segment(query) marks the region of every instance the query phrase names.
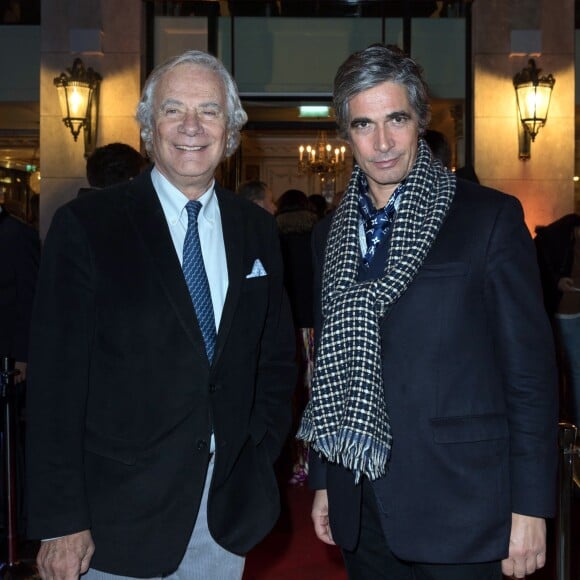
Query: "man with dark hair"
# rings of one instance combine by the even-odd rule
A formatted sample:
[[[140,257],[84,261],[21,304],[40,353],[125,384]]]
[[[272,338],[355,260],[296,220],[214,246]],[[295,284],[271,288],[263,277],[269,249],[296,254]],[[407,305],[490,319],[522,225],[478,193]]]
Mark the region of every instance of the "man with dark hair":
[[[439,131],[431,129],[427,129],[424,134],[424,138],[428,145],[435,159],[439,160],[443,165],[449,169],[451,169],[452,156],[450,144],[445,134]]]
[[[349,142],[356,162],[349,185],[337,210],[314,230],[316,358],[312,394],[298,436],[311,444],[310,484],[317,489],[312,510],[315,532],[323,542],[340,544],[350,579],[500,580],[503,574],[522,579],[544,565],[546,558],[546,518],[554,515],[557,459],[557,400],[556,369],[551,331],[543,305],[534,247],[524,223],[522,208],[515,198],[458,178],[435,160],[422,136],[429,123],[430,109],[425,84],[418,64],[395,47],[375,45],[350,56],[336,73],[333,99],[340,135]]]
[[[273,198],[273,193],[265,182],[258,180],[251,180],[244,182],[238,187],[237,192],[240,196],[258,205],[273,215],[276,211],[276,205]]]
[[[80,189],[78,195],[81,196],[94,189],[101,189],[132,179],[141,173],[147,165],[147,160],[137,150],[125,143],[116,142],[98,148],[87,158],[86,167],[86,174],[90,187]]]

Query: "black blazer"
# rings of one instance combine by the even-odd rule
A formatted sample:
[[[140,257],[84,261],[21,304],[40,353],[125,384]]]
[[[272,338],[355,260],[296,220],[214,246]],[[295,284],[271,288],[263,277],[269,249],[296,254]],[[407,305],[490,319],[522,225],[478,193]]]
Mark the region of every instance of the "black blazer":
[[[208,461],[211,427],[216,437],[215,469],[208,505],[208,523],[213,536],[224,548],[243,555],[267,534],[279,515],[279,496],[272,465],[280,451],[290,423],[290,398],[295,379],[294,344],[290,311],[283,290],[281,257],[275,221],[264,210],[216,186],[226,250],[229,285],[217,338],[214,363],[210,367],[187,287],[150,174],[146,172],[132,181],[73,200],[57,211],[46,240],[33,319],[28,402],[27,475],[29,506],[29,536],[48,538],[90,529],[97,548],[90,566],[118,575],[153,576],[174,571],[183,556],[198,510]],[[267,276],[247,278],[256,259],[263,263]]]
[[[40,243],[38,232],[32,227],[12,216],[3,208],[0,214],[0,356],[9,356],[20,362],[26,362],[28,358],[28,344],[30,325],[30,320],[40,256]]]
[[[457,192],[445,222],[414,281],[381,323],[384,388],[394,439],[387,475],[373,483],[388,544],[396,556],[407,561],[438,563],[465,563],[498,560],[507,556],[512,512],[540,517],[553,516],[555,508],[557,449],[557,381],[551,330],[544,310],[533,244],[523,221],[522,209],[516,198],[458,179]],[[322,464],[313,457],[310,478],[314,487],[328,489],[330,519],[334,539],[343,547],[353,548],[358,536],[361,486],[355,486],[351,473],[336,465]],[[326,238],[329,223],[315,230],[315,266],[318,297]],[[322,323],[318,306],[317,327]]]

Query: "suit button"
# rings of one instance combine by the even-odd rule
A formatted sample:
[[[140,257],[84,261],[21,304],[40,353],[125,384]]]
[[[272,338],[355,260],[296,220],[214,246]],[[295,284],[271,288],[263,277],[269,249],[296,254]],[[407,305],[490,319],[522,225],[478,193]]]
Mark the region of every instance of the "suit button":
[[[197,449],[200,451],[202,451],[206,449],[207,447],[208,446],[206,441],[202,439],[201,439],[197,441]]]
[[[209,392],[214,394],[217,389],[217,385],[212,383],[212,384],[209,385]]]

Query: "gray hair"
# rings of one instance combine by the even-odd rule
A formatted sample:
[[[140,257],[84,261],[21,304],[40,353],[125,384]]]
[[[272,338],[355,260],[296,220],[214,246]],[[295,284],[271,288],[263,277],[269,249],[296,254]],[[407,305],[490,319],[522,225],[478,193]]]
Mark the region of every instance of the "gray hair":
[[[238,93],[236,84],[231,75],[220,61],[213,56],[202,51],[190,50],[172,58],[159,65],[154,69],[146,80],[136,112],[136,116],[141,128],[141,136],[148,152],[152,154],[152,141],[155,122],[155,112],[153,108],[154,97],[158,83],[164,75],[180,65],[185,64],[200,65],[218,74],[223,82],[226,94],[227,106],[227,116],[226,129],[228,135],[225,156],[229,157],[236,151],[241,139],[241,130],[248,118],[242,106]]]
[[[373,44],[365,49],[353,54],[340,66],[334,79],[333,102],[338,131],[341,138],[348,139],[349,133],[349,101],[358,94],[387,81],[403,85],[406,89],[409,100],[418,117],[419,134],[423,134],[429,125],[431,114],[427,86],[422,76],[422,68],[412,59],[404,54],[398,47],[379,44]]]

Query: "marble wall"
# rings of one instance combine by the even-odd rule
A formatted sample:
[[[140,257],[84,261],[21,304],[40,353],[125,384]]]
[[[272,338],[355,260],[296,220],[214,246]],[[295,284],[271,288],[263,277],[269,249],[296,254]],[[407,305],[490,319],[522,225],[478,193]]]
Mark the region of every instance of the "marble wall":
[[[74,58],[79,56],[87,67],[91,67],[102,76],[97,147],[119,140],[139,149],[140,145],[139,129],[134,117],[141,89],[142,54],[142,0],[84,0],[80,2],[65,0],[42,0],[40,106],[40,147],[42,162],[42,180],[40,200],[40,233],[44,238],[55,210],[66,201],[75,197],[79,188],[86,185],[84,147],[81,135],[76,143],[63,123],[53,79],[72,65]]]
[[[509,3],[504,0],[487,0],[473,3],[474,123],[474,163],[476,171],[482,183],[514,195],[522,201],[529,230],[533,232],[537,225],[544,225],[574,210],[575,106],[575,85],[574,62],[575,55],[574,0],[515,0]],[[539,46],[532,46],[530,50],[539,49],[539,55],[535,57],[536,65],[545,74],[552,73],[556,79],[547,123],[540,131],[531,147],[531,158],[525,162],[518,158],[518,116],[512,77],[527,65],[530,54],[518,51],[521,47],[514,43],[512,33],[514,31],[536,31],[532,36],[540,39]]]

